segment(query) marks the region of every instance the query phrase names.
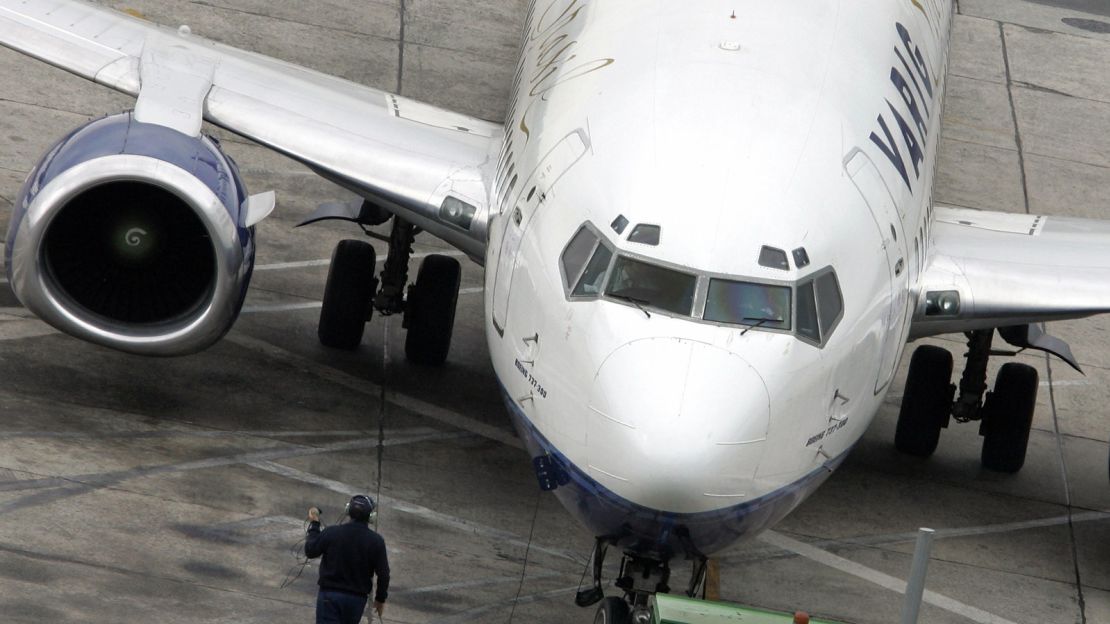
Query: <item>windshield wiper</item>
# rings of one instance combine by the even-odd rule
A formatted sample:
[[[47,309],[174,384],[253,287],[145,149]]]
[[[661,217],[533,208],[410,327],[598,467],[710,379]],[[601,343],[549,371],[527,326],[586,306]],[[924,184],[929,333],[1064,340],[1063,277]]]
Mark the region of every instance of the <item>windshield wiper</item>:
[[[782,323],[784,319],[778,318],[756,317],[745,317],[740,320],[743,321],[758,321],[753,324],[749,324],[740,334],[742,336],[752,329],[757,328],[768,322],[773,322]]]
[[[606,293],[606,295],[612,298],[628,302],[632,304],[645,314],[646,318],[651,318],[650,314],[644,306],[646,305],[650,305],[650,301],[628,295],[611,292]]]

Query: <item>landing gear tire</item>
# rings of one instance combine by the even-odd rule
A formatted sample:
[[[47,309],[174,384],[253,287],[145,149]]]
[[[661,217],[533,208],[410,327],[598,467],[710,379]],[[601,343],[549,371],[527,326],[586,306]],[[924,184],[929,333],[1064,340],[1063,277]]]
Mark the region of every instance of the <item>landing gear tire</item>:
[[[1020,470],[1025,460],[1038,389],[1039,377],[1036,369],[1028,365],[1017,363],[1006,363],[1000,370],[993,390],[986,400],[984,407],[984,417],[982,425],[983,441],[981,461],[984,468],[1000,472],[1014,473]]]
[[[450,347],[461,275],[461,266],[455,258],[438,255],[430,255],[422,263],[415,284],[410,288],[405,315],[405,324],[407,331],[405,350],[408,361],[425,366],[439,366],[445,362]]]
[[[953,368],[953,359],[950,352],[940,347],[926,345],[917,348],[912,355],[895,434],[895,447],[900,452],[919,457],[928,457],[935,451],[939,441],[940,429],[946,424],[951,407],[953,390],[950,382]]]
[[[599,606],[595,615],[594,624],[629,624],[630,613],[628,604],[621,598],[611,596],[603,599]]]
[[[374,274],[376,260],[374,248],[368,243],[358,240],[342,240],[333,253],[324,293],[318,328],[318,338],[323,345],[338,349],[353,350],[359,346],[365,325],[372,315],[372,301],[377,283]]]

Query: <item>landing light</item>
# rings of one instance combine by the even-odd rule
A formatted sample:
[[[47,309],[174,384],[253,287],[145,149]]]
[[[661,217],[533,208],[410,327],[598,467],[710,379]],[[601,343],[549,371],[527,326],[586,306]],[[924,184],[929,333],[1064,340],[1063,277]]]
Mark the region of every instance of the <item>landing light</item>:
[[[451,196],[447,196],[442,203],[440,210],[440,217],[445,221],[465,230],[469,230],[473,222],[476,212],[476,207]]]
[[[931,291],[926,294],[926,316],[955,316],[959,314],[960,310],[960,296],[958,291]]]

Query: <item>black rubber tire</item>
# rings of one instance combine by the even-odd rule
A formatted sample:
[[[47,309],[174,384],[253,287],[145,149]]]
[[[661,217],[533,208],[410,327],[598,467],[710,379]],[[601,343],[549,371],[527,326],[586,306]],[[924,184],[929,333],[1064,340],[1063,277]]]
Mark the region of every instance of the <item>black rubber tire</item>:
[[[951,382],[953,359],[951,353],[943,348],[930,345],[924,345],[916,349],[912,355],[896,428],[895,447],[900,452],[919,457],[928,457],[936,450],[941,428],[947,425],[953,393]]]
[[[377,284],[374,274],[376,261],[374,248],[368,242],[357,240],[342,240],[333,253],[325,288],[318,328],[318,338],[323,345],[339,349],[352,350],[358,347],[361,342],[365,324],[370,320],[372,313],[372,301]]]
[[[439,366],[445,362],[450,348],[461,276],[461,266],[455,258],[439,255],[432,255],[425,258],[420,267],[416,282],[409,290],[405,316],[407,331],[405,350],[408,361],[425,366]]]
[[[1025,461],[1029,436],[1035,409],[1039,382],[1038,370],[1029,365],[1011,362],[1003,365],[998,374],[993,391],[988,395],[984,408],[984,418],[982,426],[983,442],[981,461],[984,468],[1000,472],[1015,473],[1021,469]]]
[[[629,620],[629,607],[626,601],[621,598],[611,596],[603,599],[599,606],[595,615],[594,624],[628,624]]]

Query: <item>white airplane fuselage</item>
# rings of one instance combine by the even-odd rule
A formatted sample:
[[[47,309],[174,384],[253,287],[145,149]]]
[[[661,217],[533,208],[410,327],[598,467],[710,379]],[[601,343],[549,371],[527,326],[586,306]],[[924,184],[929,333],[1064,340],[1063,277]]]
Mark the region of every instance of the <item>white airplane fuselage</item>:
[[[604,0],[537,0],[529,14],[491,200],[486,275],[486,322],[491,358],[513,420],[533,457],[545,457],[557,474],[556,496],[591,531],[667,557],[681,549],[709,554],[774,525],[825,480],[860,438],[885,396],[905,343],[929,242],[931,192],[938,141],[952,4],[947,0],[890,0],[678,3]],[[620,257],[660,267],[688,287],[672,310],[614,295]],[[587,244],[611,249],[615,257],[599,275],[574,260],[567,247],[585,225]],[[798,304],[811,285],[819,291],[821,323]],[[641,224],[658,226],[658,244],[629,241]],[[575,292],[577,275],[597,279]],[[744,300],[745,291],[769,298],[767,303]],[[721,296],[725,284],[738,284],[735,297]],[[782,251],[762,262],[763,247]],[[810,280],[832,272],[834,282]]]

